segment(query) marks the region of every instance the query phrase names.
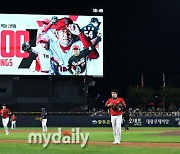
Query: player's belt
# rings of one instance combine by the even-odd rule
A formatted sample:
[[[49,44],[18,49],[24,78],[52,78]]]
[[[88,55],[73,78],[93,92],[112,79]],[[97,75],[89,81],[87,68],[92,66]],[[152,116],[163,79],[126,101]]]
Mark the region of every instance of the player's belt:
[[[64,67],[60,66],[59,69],[59,71],[64,72],[68,70],[66,67]]]
[[[113,116],[118,116],[122,114],[116,114],[114,115],[110,115]]]
[[[8,118],[10,117],[1,117],[4,119]]]

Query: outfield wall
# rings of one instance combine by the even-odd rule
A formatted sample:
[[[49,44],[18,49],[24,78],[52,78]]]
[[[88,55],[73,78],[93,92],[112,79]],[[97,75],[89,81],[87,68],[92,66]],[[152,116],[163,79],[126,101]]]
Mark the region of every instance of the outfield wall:
[[[110,127],[111,125],[110,120],[110,116],[49,116],[48,119],[47,125],[50,127]],[[141,117],[139,116],[135,116],[130,119],[129,124],[130,127],[180,127],[180,116],[145,116]],[[17,116],[17,127],[39,127],[41,126],[41,122],[39,120],[35,120],[35,116]],[[123,121],[122,125],[123,127],[125,123]],[[2,127],[2,123],[0,120],[1,125]],[[10,126],[10,121],[8,125]]]

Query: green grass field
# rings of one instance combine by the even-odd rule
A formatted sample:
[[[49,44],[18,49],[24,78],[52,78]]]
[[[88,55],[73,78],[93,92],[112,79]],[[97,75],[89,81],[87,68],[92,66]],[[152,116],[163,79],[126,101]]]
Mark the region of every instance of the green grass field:
[[[63,154],[77,154],[81,153],[86,154],[86,153],[91,154],[112,154],[116,153],[127,154],[156,154],[180,154],[180,148],[158,147],[154,147],[150,146],[150,142],[157,143],[155,142],[161,143],[165,142],[166,143],[175,143],[173,144],[179,143],[180,146],[180,134],[176,135],[167,134],[161,134],[163,133],[175,131],[180,131],[180,127],[131,127],[129,131],[122,131],[122,135],[121,138],[122,144],[116,145],[110,144],[113,142],[112,127],[83,127],[79,129],[83,133],[89,133],[89,139],[87,145],[83,148],[81,148],[80,144],[76,144],[50,143],[45,149],[41,143],[36,144],[34,143],[28,143],[28,136],[30,132],[41,133],[41,128],[22,128],[22,127],[15,130],[8,130],[10,131],[9,135],[5,135],[3,128],[0,128],[0,153],[13,154],[32,154],[36,153],[41,154],[54,154],[58,153]],[[48,133],[56,133],[59,129],[54,127],[52,128],[48,128]],[[126,146],[122,145],[127,142],[127,143],[133,142],[138,144],[139,142],[139,146],[134,146],[132,145]],[[109,143],[108,145],[91,144],[92,141]],[[149,144],[149,146],[144,147],[140,145],[141,142],[145,142]],[[73,129],[69,127],[63,127],[60,129],[70,131]],[[11,140],[16,140],[12,142],[7,142]]]

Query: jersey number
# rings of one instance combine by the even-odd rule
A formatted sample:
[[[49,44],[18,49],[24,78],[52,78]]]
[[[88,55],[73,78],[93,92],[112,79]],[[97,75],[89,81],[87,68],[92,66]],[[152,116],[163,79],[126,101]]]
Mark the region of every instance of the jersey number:
[[[88,38],[92,39],[93,37],[93,31],[84,31],[84,33]]]

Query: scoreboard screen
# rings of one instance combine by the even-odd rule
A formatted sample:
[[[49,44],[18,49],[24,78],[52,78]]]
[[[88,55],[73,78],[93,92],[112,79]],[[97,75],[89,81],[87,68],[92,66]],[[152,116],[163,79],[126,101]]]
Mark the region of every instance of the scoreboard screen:
[[[103,16],[81,15],[59,15],[55,14],[51,15],[41,14],[0,14],[0,75],[34,75],[38,75],[45,76],[43,75],[54,76],[88,76],[103,77]]]

